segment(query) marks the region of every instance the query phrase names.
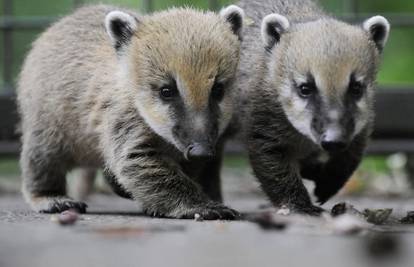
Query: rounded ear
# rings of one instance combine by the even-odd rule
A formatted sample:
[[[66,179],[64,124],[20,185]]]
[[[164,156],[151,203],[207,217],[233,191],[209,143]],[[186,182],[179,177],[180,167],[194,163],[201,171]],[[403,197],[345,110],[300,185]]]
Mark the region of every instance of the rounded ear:
[[[231,25],[231,28],[234,34],[238,36],[241,41],[242,37],[242,33],[244,16],[244,10],[239,7],[235,5],[231,5],[222,9],[220,12],[220,16],[227,22]]]
[[[371,37],[371,38],[375,43],[380,52],[381,51],[382,51],[388,39],[390,30],[390,24],[387,19],[381,16],[375,16],[371,18],[366,20],[363,24],[363,29],[367,32],[368,32]]]
[[[124,12],[118,11],[113,11],[108,13],[105,19],[105,24],[106,30],[111,39],[116,50],[120,50],[124,45],[128,44],[132,36],[138,27],[138,20],[133,16]]]
[[[277,14],[270,14],[265,17],[262,22],[261,31],[263,41],[265,45],[266,49],[270,50],[271,49],[280,41],[282,34],[283,34],[289,29],[290,25],[290,24],[287,18],[281,15]]]

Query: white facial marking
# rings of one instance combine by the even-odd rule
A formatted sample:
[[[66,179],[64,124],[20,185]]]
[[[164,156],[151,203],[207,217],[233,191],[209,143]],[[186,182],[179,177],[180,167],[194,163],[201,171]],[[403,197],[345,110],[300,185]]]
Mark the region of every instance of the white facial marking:
[[[160,119],[156,117],[159,114],[170,114],[169,107],[166,105],[159,104],[155,106],[152,102],[150,105],[152,106],[151,110],[148,110],[148,106],[142,105],[142,103],[137,103],[138,110],[140,115],[142,116],[145,121],[158,135],[162,137],[169,142],[176,145],[175,138],[173,137],[172,130],[174,126],[171,119]],[[137,98],[144,99],[152,96],[146,96],[147,92],[142,92],[138,94]]]
[[[329,126],[325,132],[324,135],[324,141],[327,142],[334,142],[341,139],[342,135],[343,134],[340,126],[336,124],[332,124],[334,125]]]
[[[353,136],[355,137],[357,135],[364,129],[366,125],[369,120],[369,117],[371,113],[370,108],[367,102],[366,98],[370,98],[373,97],[372,94],[372,90],[369,89],[371,88],[367,88],[367,97],[363,98],[359,101],[356,104],[360,115],[355,118],[355,128]],[[356,77],[356,81],[363,83],[365,81],[366,77],[361,75]]]
[[[361,76],[356,76],[355,79],[357,82],[363,83],[365,79],[365,76],[359,75]]]
[[[360,115],[355,118],[355,128],[353,136],[355,136],[359,134],[366,126],[370,118],[371,111],[366,101],[362,100],[357,103],[357,105],[359,112]]]
[[[232,97],[227,97],[229,98],[225,98],[219,105],[220,107],[221,115],[219,121],[218,127],[219,135],[220,135],[225,131],[228,126],[231,119],[233,115],[233,106]]]
[[[335,122],[339,120],[340,118],[340,112],[337,110],[331,110],[328,115],[330,120],[332,121],[336,121]]]
[[[199,131],[203,131],[206,127],[206,121],[204,117],[200,115],[196,115],[194,119],[193,120],[194,126],[194,130]]]
[[[283,107],[287,111],[286,114],[291,124],[302,134],[310,139],[315,143],[317,143],[317,140],[312,133],[311,126],[312,116],[306,108],[307,104],[306,100],[302,99],[291,89],[290,85],[286,85],[281,88],[280,94],[281,98],[290,99],[291,107]]]

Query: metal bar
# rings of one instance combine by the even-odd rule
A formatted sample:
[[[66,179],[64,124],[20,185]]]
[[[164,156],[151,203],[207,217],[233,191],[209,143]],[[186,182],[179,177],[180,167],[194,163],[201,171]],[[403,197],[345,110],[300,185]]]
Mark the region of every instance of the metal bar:
[[[3,78],[5,86],[5,91],[9,93],[12,89],[13,71],[12,73],[13,61],[13,29],[4,29],[3,34]],[[12,16],[13,12],[13,4],[12,0],[3,0],[3,11],[4,15],[8,16]]]
[[[0,18],[0,30],[29,30],[40,29],[44,28],[48,26],[58,18],[54,17],[28,17],[18,18],[10,16],[4,16]],[[401,15],[393,13],[384,14],[393,26],[401,28],[414,27],[414,14],[403,14]],[[368,18],[373,16],[377,14],[365,13],[360,13],[357,15],[350,13],[346,13],[338,17],[338,18],[352,23],[361,22],[367,18]],[[149,8],[152,10],[152,7]]]
[[[13,142],[7,141],[0,141],[0,157],[7,156],[18,156],[19,152],[21,147],[20,142],[16,141],[11,141]]]
[[[413,28],[414,26],[414,17],[411,13],[411,15],[405,14],[401,15],[393,13],[389,13],[387,14],[381,14],[383,15],[388,19],[394,28]],[[376,15],[378,14],[366,13],[360,13],[356,14],[352,13],[346,13],[339,16],[337,17],[340,19],[346,21],[350,23],[359,23],[372,16]]]
[[[153,4],[153,0],[142,0],[143,7],[143,11],[147,13],[148,13],[152,12],[154,7]]]
[[[54,21],[58,18],[50,17],[30,17],[18,18],[10,16],[2,16],[4,17],[0,17],[0,30],[6,31],[9,30],[29,30],[42,29],[48,26]]]
[[[397,152],[402,153],[413,153],[414,151],[414,143],[413,139],[376,139],[374,138],[370,143],[367,149],[367,153],[373,155],[386,155],[388,154]]]

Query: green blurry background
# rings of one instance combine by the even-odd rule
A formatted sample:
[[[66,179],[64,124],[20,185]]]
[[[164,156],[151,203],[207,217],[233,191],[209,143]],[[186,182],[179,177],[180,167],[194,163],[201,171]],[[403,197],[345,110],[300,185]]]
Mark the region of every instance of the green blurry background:
[[[383,67],[379,75],[379,84],[405,85],[414,83],[414,77],[413,73],[414,61],[414,28],[403,27],[405,28],[393,28],[390,41],[385,51]],[[73,9],[74,0],[13,0],[13,11],[14,15],[19,17],[50,16],[63,16]],[[414,13],[414,1],[398,0],[359,0],[358,3],[358,11],[362,13],[384,14],[393,13]],[[13,56],[14,60],[13,65],[13,73],[15,78],[19,70],[20,65],[32,42],[40,32],[37,30],[21,30],[13,33],[13,39],[14,47]],[[209,1],[205,0],[194,0],[190,1],[180,0],[153,0],[153,9],[158,10],[167,8],[173,6],[192,6],[204,9],[209,8]],[[350,1],[346,0],[321,0],[322,5],[330,12],[339,15],[349,12]],[[143,10],[144,6],[143,0],[85,0],[84,3],[108,3],[136,8]],[[217,0],[218,5],[224,5],[235,2],[228,0]],[[0,78],[0,89],[4,83],[3,78]],[[0,45],[3,39],[3,32],[0,35]],[[0,53],[0,62],[2,62],[3,53]],[[3,72],[3,65],[0,64],[0,71]],[[1,44],[0,49],[4,47]]]
[[[381,192],[403,192],[407,187],[407,178],[403,171],[403,166],[406,160],[403,154],[390,157],[369,157],[363,162],[362,166],[348,185],[348,192],[359,192],[369,188],[374,188]],[[378,79],[380,85],[414,85],[414,77],[413,73],[414,65],[414,27],[394,27],[384,54],[384,62]],[[60,17],[72,11],[76,0],[13,0],[13,16],[22,18],[51,17]],[[414,1],[400,0],[359,0],[357,4],[361,19],[369,16],[363,14],[379,14],[395,16],[414,14]],[[13,47],[12,58],[13,82],[15,81],[22,61],[30,48],[31,43],[40,33],[42,29],[30,30],[14,30],[12,34]],[[0,192],[9,186],[15,188],[19,175],[18,163],[16,159],[10,158],[0,158]],[[163,9],[174,6],[191,6],[203,9],[208,9],[210,4],[208,0],[195,0],[191,1],[179,0],[153,0],[151,9],[156,10]],[[352,1],[346,0],[320,0],[321,4],[330,12],[338,16],[349,15],[352,5]],[[143,0],[87,0],[78,2],[91,3],[107,3],[125,6],[132,8],[144,10],[148,7]],[[225,168],[246,172],[248,166],[246,157],[240,156],[227,156],[225,163]],[[0,73],[3,73],[3,63],[4,49],[3,45],[4,33],[0,31]],[[216,0],[217,6],[227,5],[236,1],[224,0]],[[4,80],[0,74],[0,94],[4,92]],[[0,11],[0,18],[4,13],[3,7]]]

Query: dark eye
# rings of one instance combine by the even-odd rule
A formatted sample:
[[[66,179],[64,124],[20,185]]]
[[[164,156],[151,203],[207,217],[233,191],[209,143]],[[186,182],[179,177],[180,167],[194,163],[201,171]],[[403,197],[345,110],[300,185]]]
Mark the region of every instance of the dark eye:
[[[160,95],[162,99],[166,100],[170,100],[177,96],[178,94],[178,90],[174,88],[164,87],[160,89]]]
[[[224,97],[224,93],[225,93],[224,89],[224,85],[222,83],[216,82],[213,86],[212,88],[211,95],[213,99],[220,102]]]
[[[313,84],[309,83],[305,83],[298,86],[298,92],[301,97],[306,98],[310,97],[311,96],[315,93],[316,93],[316,86]]]
[[[361,82],[353,82],[350,84],[349,91],[350,95],[356,99],[360,99],[363,96],[365,87]]]

